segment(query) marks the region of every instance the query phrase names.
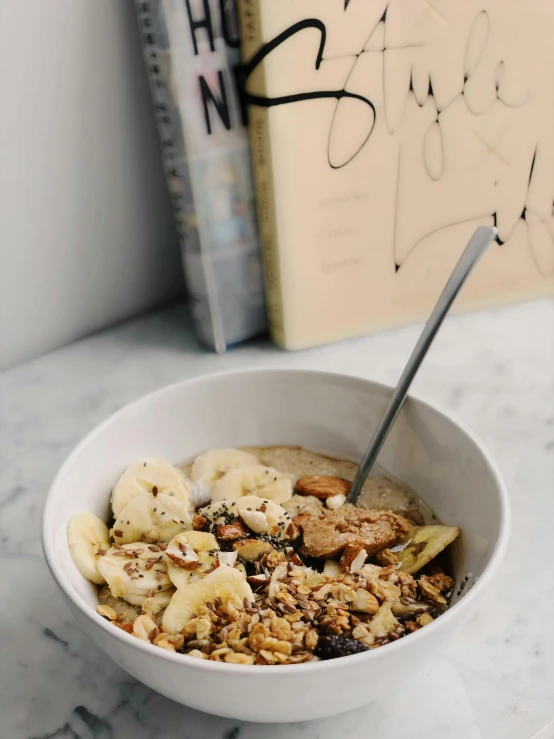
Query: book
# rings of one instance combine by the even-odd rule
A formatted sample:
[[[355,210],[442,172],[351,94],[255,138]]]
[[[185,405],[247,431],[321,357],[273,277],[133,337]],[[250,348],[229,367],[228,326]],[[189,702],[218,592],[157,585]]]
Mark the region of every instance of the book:
[[[265,332],[267,324],[246,115],[240,84],[240,43],[236,2],[232,0],[136,0],[135,4],[160,137],[164,166],[181,244],[186,284],[196,331],[203,342],[222,353],[228,346]]]
[[[541,0],[417,0],[239,0],[246,98],[248,107],[270,328],[277,344],[295,350],[427,318],[457,260],[477,225],[496,225],[500,235],[475,270],[456,304],[457,312],[554,294],[554,11]]]

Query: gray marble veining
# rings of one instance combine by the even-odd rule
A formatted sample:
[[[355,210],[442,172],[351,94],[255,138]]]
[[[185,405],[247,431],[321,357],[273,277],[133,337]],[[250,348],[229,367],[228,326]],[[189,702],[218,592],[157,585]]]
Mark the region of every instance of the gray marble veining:
[[[159,696],[125,674],[78,631],[43,562],[39,536],[41,508],[53,475],[73,445],[98,422],[128,402],[167,383],[209,372],[248,366],[312,367],[352,373],[394,383],[421,329],[415,326],[295,354],[280,352],[264,341],[246,345],[221,357],[203,352],[189,333],[185,307],[175,306],[133,321],[13,369],[0,376],[0,552],[5,598],[0,614],[0,739],[343,739],[552,739],[554,735],[554,581],[549,563],[554,515],[554,301],[543,301],[447,320],[416,381],[414,390],[453,411],[482,437],[497,459],[510,489],[514,520],[512,540],[504,568],[486,601],[444,654],[437,655],[430,667],[383,701],[330,720],[291,725],[244,724],[195,712]]]

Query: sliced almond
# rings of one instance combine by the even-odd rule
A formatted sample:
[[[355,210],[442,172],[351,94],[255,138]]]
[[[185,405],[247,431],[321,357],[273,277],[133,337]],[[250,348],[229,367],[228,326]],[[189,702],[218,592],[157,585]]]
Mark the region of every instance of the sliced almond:
[[[276,596],[281,586],[281,581],[285,579],[287,575],[288,569],[286,562],[283,562],[277,566],[273,572],[271,578],[268,591],[268,596],[273,600]]]
[[[251,562],[256,561],[273,549],[272,545],[267,542],[252,539],[241,542],[237,542],[237,547],[235,550],[240,558],[246,561]]]
[[[347,573],[354,573],[361,569],[367,558],[367,552],[361,544],[350,544],[345,547],[342,553],[339,564],[342,572]]]
[[[293,540],[297,538],[299,536],[300,532],[299,528],[292,522],[288,525],[288,526],[286,530],[286,534],[288,538]]]
[[[223,552],[219,551],[217,554],[218,563],[222,565],[226,565],[232,567],[235,565],[238,556],[236,551],[230,552]]]
[[[237,540],[248,536],[248,531],[243,522],[237,519],[230,524],[222,524],[217,526],[217,537],[225,541]]]
[[[133,629],[132,631],[133,635],[144,641],[150,641],[150,634],[156,630],[156,623],[147,615],[140,615],[135,620],[133,624]]]
[[[266,514],[260,510],[251,510],[245,509],[239,511],[239,515],[246,525],[255,533],[266,533],[271,529]]]
[[[354,600],[351,603],[351,607],[352,611],[360,612],[375,615],[379,608],[379,603],[376,597],[363,588],[358,588],[356,592]]]
[[[249,584],[254,588],[262,586],[267,584],[268,578],[264,573],[260,573],[260,574],[247,577],[246,579]]]
[[[295,487],[295,493],[302,495],[310,495],[322,500],[341,494],[346,496],[350,490],[351,482],[339,478],[328,476],[306,476],[299,479]]]
[[[202,530],[206,526],[207,522],[206,518],[195,513],[192,517],[192,524],[194,530]]]
[[[173,548],[166,550],[165,554],[171,561],[177,567],[188,570],[193,570],[197,568],[199,564],[199,559],[198,555],[191,546],[186,546],[183,551],[180,546],[178,549]]]
[[[311,589],[319,587],[324,584],[325,580],[325,575],[318,572],[314,572],[306,577],[304,581],[305,586]]]

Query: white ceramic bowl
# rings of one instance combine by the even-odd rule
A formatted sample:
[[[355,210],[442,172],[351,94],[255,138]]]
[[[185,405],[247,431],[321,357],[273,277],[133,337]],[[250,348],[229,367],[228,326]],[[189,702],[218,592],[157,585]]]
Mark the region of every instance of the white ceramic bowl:
[[[409,398],[383,449],[380,462],[389,472],[413,486],[445,523],[460,525],[463,533],[454,546],[454,567],[458,581],[471,573],[477,581],[456,604],[431,625],[383,648],[336,660],[289,666],[242,666],[202,661],[155,647],[115,628],[95,613],[96,588],[82,577],[71,560],[66,540],[66,523],[73,513],[87,510],[107,520],[110,488],[125,467],[140,457],[162,457],[178,464],[209,448],[250,445],[301,445],[309,449],[359,460],[391,389],[363,379],[320,372],[292,370],[258,370],[208,376],[169,386],[128,406],[100,425],[78,445],[63,465],[50,490],[43,518],[43,545],[47,562],[80,627],[119,665],[143,683],[178,702],[217,715],[253,721],[284,722],[319,718],[356,708],[397,687],[401,680],[417,672],[442,649],[466,618],[473,613],[500,564],[509,536],[508,498],[496,466],[480,442],[465,427],[427,403]]]

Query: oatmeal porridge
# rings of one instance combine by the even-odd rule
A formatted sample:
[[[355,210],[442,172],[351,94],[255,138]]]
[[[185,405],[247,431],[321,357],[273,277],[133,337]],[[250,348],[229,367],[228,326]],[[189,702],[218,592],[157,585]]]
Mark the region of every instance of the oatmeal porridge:
[[[239,664],[271,665],[290,664],[334,658],[379,648],[429,624],[446,610],[453,585],[443,550],[459,536],[459,528],[441,525],[406,486],[384,475],[367,480],[356,507],[346,501],[358,465],[294,447],[210,450],[181,468],[157,459],[141,460],[130,466],[114,485],[111,495],[112,520],[107,524],[88,512],[72,516],[66,530],[71,555],[80,572],[99,587],[97,612],[114,626],[158,647],[200,659]]]

